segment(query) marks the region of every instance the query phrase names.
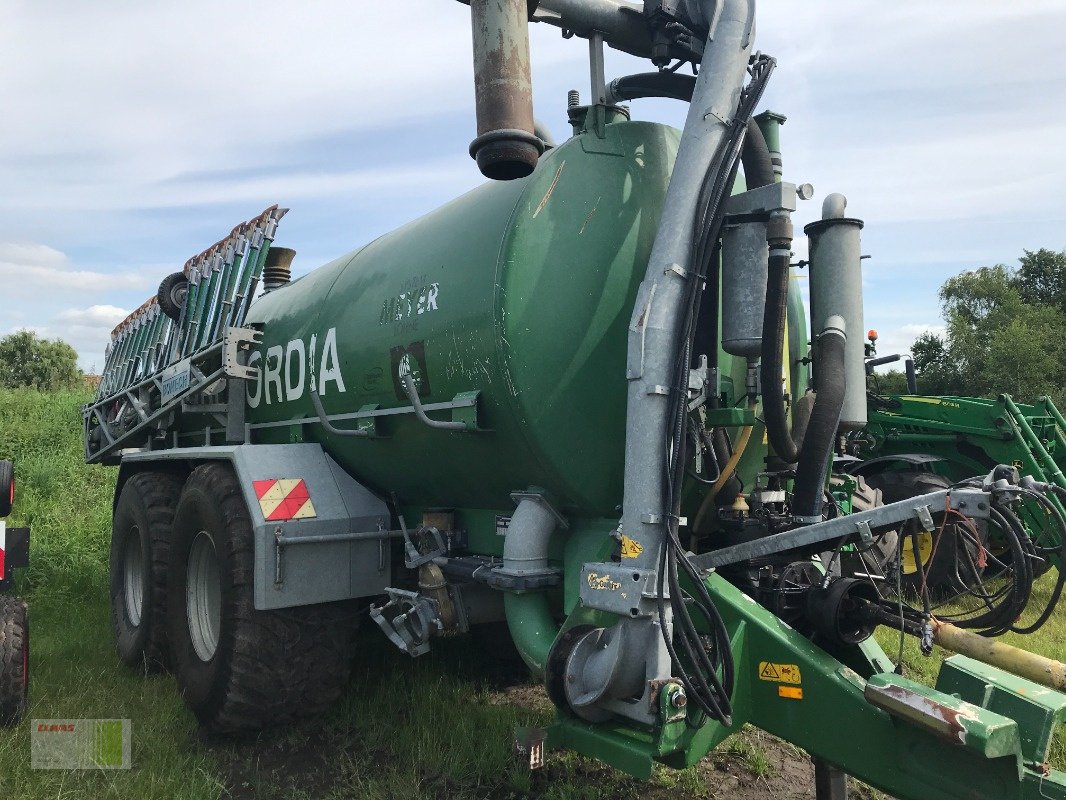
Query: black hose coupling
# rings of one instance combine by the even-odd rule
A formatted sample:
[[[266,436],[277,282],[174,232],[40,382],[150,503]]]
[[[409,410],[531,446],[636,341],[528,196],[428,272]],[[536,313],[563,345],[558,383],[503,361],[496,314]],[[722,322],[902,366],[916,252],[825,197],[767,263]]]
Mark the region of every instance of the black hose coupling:
[[[794,231],[790,214],[786,211],[772,211],[766,225],[766,236],[772,258],[775,250],[786,250],[786,257],[790,254]]]

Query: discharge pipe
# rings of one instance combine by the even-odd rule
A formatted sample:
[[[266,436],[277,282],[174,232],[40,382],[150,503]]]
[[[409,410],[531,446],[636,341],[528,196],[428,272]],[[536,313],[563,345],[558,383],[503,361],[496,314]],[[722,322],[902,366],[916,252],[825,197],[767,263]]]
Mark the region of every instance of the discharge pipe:
[[[494,180],[510,180],[524,177],[534,171],[545,144],[535,133],[533,110],[528,31],[528,9],[526,0],[471,0],[477,136],[470,145],[470,153],[484,176]]]
[[[497,571],[502,575],[513,578],[531,578],[553,573],[548,564],[548,548],[551,537],[558,526],[566,527],[566,522],[538,491],[513,494],[518,503],[507,530],[503,552],[503,565]],[[525,593],[506,592],[504,598],[505,614],[511,637],[523,660],[535,675],[543,674],[550,649],[559,633],[559,627],[551,612],[545,591],[530,591]]]

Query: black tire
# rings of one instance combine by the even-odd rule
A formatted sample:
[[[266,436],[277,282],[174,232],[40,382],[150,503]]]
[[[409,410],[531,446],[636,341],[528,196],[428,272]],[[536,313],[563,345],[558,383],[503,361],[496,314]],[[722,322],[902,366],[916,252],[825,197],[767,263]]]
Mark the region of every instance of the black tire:
[[[0,518],[6,517],[11,513],[14,501],[15,483],[14,469],[11,461],[5,460],[0,460]]]
[[[898,539],[895,531],[889,531],[879,535],[872,546],[858,548],[842,552],[835,559],[832,550],[821,555],[823,564],[832,565],[832,573],[837,576],[850,577],[857,573],[885,575],[888,563],[894,558]],[[886,503],[880,490],[868,484],[862,476],[833,475],[830,479],[830,488],[840,488],[846,480],[856,483],[852,498],[852,513],[871,510]]]
[[[124,484],[114,513],[110,553],[110,592],[111,620],[117,654],[124,663],[149,673],[164,670],[168,662],[166,634],[166,578],[173,521],[183,482],[178,476],[167,472],[143,472],[131,476]],[[131,559],[139,559],[139,570]]]
[[[934,537],[920,534],[916,520],[910,520],[901,529],[903,554],[905,566],[901,578],[901,587],[905,595],[918,595],[922,587],[923,569],[926,573],[926,587],[933,598],[942,598],[963,592],[976,583],[980,575],[975,567],[978,557],[978,549],[970,534],[963,535],[957,522],[945,525],[941,541],[936,545]],[[932,472],[884,472],[867,476],[867,482],[881,490],[886,504],[949,488],[953,484],[947,479]],[[932,508],[932,516],[937,532],[943,522],[944,512]],[[914,533],[919,533],[919,556],[915,558],[913,550]]]
[[[170,553],[168,627],[174,673],[186,703],[207,730],[224,733],[254,730],[322,713],[334,702],[349,680],[355,624],[350,604],[334,603],[258,612],[254,606],[254,548],[252,523],[237,480],[228,464],[209,463],[195,469],[182,491],[174,524],[175,534]],[[214,647],[205,647],[204,623],[197,613],[205,601],[197,600],[197,585],[215,587],[219,611],[207,627],[214,631]],[[209,570],[189,556],[207,552],[215,564]],[[197,580],[196,573],[217,576],[217,580]],[[190,594],[193,598],[194,612],[189,614]],[[196,633],[190,617],[196,617]]]
[[[188,291],[188,277],[181,271],[171,274],[164,278],[159,287],[157,294],[157,300],[163,313],[175,321],[179,320],[184,306]]]
[[[17,724],[25,713],[28,706],[29,666],[29,623],[26,604],[16,598],[0,596],[0,725],[9,726]]]

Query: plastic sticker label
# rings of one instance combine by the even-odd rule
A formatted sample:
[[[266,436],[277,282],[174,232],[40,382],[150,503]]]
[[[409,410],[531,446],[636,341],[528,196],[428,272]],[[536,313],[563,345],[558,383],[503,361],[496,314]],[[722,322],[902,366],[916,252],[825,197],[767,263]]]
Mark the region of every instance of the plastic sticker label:
[[[636,541],[627,536],[623,535],[621,539],[621,558],[638,558],[643,552],[643,547]]]
[[[308,487],[303,479],[269,479],[253,481],[253,486],[265,520],[270,521],[280,521],[298,519],[315,518],[317,514],[310,498]]]
[[[800,669],[796,664],[784,664],[769,662],[760,662],[758,668],[760,680],[788,684],[800,685],[802,681]]]

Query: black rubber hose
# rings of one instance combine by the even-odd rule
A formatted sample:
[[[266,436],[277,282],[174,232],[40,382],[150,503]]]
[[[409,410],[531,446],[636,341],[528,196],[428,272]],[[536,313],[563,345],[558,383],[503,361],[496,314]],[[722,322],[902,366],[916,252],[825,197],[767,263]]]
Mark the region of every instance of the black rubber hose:
[[[792,514],[806,522],[820,518],[824,499],[823,491],[843,406],[846,386],[845,363],[845,335],[837,329],[827,329],[819,338],[819,358],[816,384],[817,394],[799,456],[792,503]]]
[[[755,119],[749,119],[747,124],[746,131],[741,157],[747,189],[749,190],[774,183],[775,176],[770,152],[761,129]]]
[[[693,94],[696,81],[695,76],[666,72],[655,72],[651,73],[641,73],[617,78],[609,83],[607,89],[610,100],[615,102],[654,97],[660,97],[690,102]]]
[[[786,256],[774,256],[769,259],[766,297],[762,331],[762,359],[760,367],[764,419],[768,441],[777,456],[787,464],[795,464],[799,457],[799,450],[790,433],[785,406],[783,383],[781,379],[783,368],[784,329],[786,322],[787,299],[790,276],[790,259]]]
[[[691,102],[697,77],[669,72],[653,72],[636,74],[617,78],[608,85],[608,92],[612,101],[626,101],[643,98],[658,97]],[[747,189],[752,189],[771,184],[776,180],[770,152],[761,129],[755,119],[749,119],[746,128],[741,157]]]

